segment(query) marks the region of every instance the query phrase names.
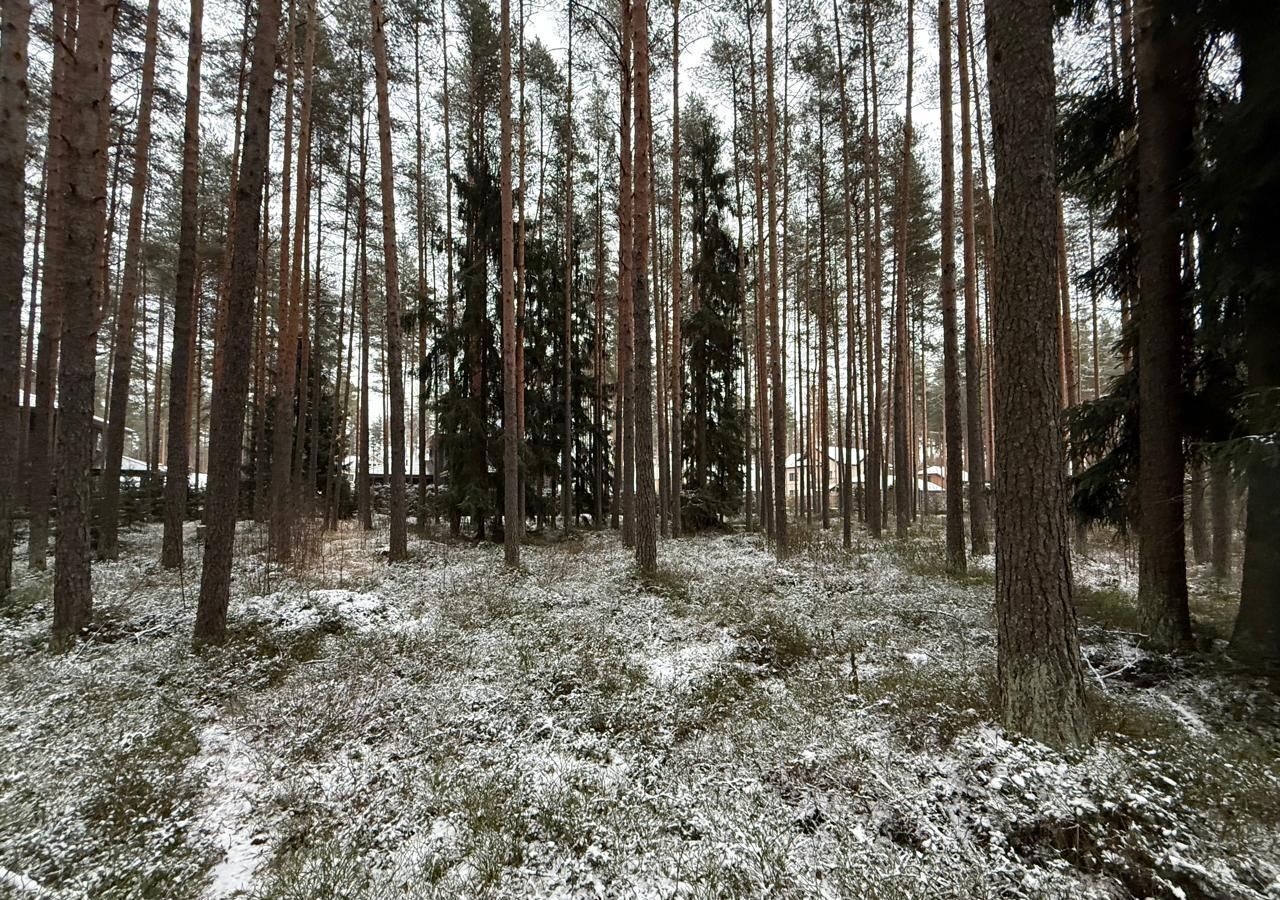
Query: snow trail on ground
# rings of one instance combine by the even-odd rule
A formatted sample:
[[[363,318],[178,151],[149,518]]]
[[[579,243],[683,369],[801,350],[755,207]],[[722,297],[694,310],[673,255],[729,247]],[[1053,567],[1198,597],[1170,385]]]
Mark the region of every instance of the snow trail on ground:
[[[255,769],[246,746],[220,723],[215,722],[206,726],[200,735],[201,754],[193,763],[206,780],[206,806],[197,826],[209,834],[215,845],[225,853],[212,869],[210,885],[205,894],[207,900],[221,900],[248,893],[254,885],[255,874],[267,857],[269,845],[253,823],[254,796],[259,787]]]

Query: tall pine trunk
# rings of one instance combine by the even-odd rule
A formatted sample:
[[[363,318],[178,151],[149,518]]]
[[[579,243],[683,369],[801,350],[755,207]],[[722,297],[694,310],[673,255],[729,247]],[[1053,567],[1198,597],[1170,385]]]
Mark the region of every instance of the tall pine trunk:
[[[1187,646],[1191,639],[1185,563],[1184,468],[1181,406],[1182,349],[1189,308],[1181,278],[1181,241],[1179,185],[1190,150],[1193,108],[1186,91],[1192,61],[1185,24],[1175,21],[1165,0],[1140,0],[1137,7],[1138,157],[1138,260],[1140,291],[1138,314],[1139,452],[1138,477],[1139,511],[1139,625],[1153,645],[1168,650]]]
[[[1241,142],[1243,171],[1258,172],[1253,191],[1244,196],[1237,227],[1242,238],[1241,254],[1259,267],[1246,303],[1246,361],[1253,400],[1248,412],[1249,433],[1260,434],[1276,428],[1276,397],[1280,389],[1280,358],[1275,351],[1280,341],[1280,318],[1276,313],[1275,287],[1279,273],[1270,226],[1280,195],[1280,177],[1276,173],[1274,144],[1263,135],[1274,135],[1280,119],[1275,60],[1280,48],[1280,13],[1273,4],[1253,4],[1237,24],[1241,62],[1243,121],[1254,129],[1252,142]],[[1253,664],[1280,666],[1280,464],[1275,453],[1258,450],[1247,466],[1248,493],[1241,601],[1231,641],[1232,653]]]
[[[563,375],[564,381],[561,462],[561,478],[563,527],[567,530],[573,527],[574,507],[573,446],[573,387],[572,346],[573,334],[572,307],[574,243],[573,239],[574,217],[573,171],[574,143],[573,120],[573,5],[570,1],[568,11],[569,15],[566,102],[565,205],[563,335]]]
[[[272,434],[270,448],[270,544],[274,556],[282,561],[289,559],[292,549],[290,488],[292,439],[295,403],[297,336],[296,299],[291,294],[291,233],[293,195],[295,75],[297,17],[295,0],[289,0],[282,52],[286,70],[283,119],[279,256],[277,323],[278,328],[274,391],[272,395]]]
[[[31,10],[30,0],[3,0],[3,23],[0,27],[0,223],[0,397],[5,398],[0,405],[0,603],[7,599],[12,579],[14,530],[13,523],[19,487],[19,435],[25,432],[26,393],[20,394],[21,321],[24,267],[26,158],[29,85],[27,80],[29,31]]]
[[[276,47],[280,23],[280,0],[260,0],[254,40],[242,148],[236,190],[229,287],[222,340],[215,349],[215,373],[210,412],[209,465],[206,499],[208,524],[194,637],[197,643],[225,641],[231,570],[239,496],[243,413],[248,393],[250,330],[233,325],[253,321],[262,200],[268,162],[271,95],[274,84]]]
[[[1002,463],[995,471],[995,489],[1000,512],[996,522],[997,699],[1004,725],[1048,744],[1065,745],[1087,742],[1091,734],[1075,619],[1067,521],[1057,372],[1055,218],[1053,4],[1048,0],[987,0],[986,19],[996,175],[1000,189],[994,204],[996,260],[993,305],[997,453]]]
[[[358,228],[360,296],[360,390],[357,432],[357,505],[361,528],[368,531],[373,529],[370,469],[369,360],[370,348],[368,232],[368,188],[367,179],[368,133],[362,95],[360,121],[360,155]]]
[[[635,112],[634,133],[633,252],[635,336],[635,512],[636,520],[634,532],[637,560],[641,573],[653,573],[657,566],[657,502],[654,477],[653,366],[652,306],[648,280],[651,194],[651,121],[649,91],[649,42],[647,0],[633,0],[631,18],[633,31]]]
[[[54,404],[64,303],[64,265],[66,236],[65,207],[67,169],[64,136],[67,99],[66,81],[72,64],[76,10],[75,0],[53,0],[50,27],[53,58],[48,118],[46,228],[40,304],[41,314],[35,361],[35,400],[28,453],[29,522],[28,566],[36,571],[45,569],[48,546],[53,464]]]
[[[905,537],[908,530],[913,487],[908,405],[911,389],[910,337],[908,333],[908,294],[907,261],[911,160],[913,138],[912,121],[912,103],[914,60],[914,16],[915,0],[907,0],[907,39],[906,94],[901,165],[898,182],[895,218],[896,293],[895,297],[893,419],[894,443],[894,494],[896,533],[899,538]]]
[[[775,95],[773,24],[773,0],[765,0],[766,45],[765,49],[767,121],[766,132],[766,153],[768,237],[768,301],[771,378],[774,526],[775,552],[780,559],[788,555],[786,496],[786,400],[782,361],[778,272],[779,260],[777,235],[779,223],[777,195],[778,166],[777,153],[777,113]]]
[[[105,0],[84,0],[79,5],[72,60],[65,79],[65,114],[58,137],[65,147],[66,179],[63,200],[66,260],[76,262],[61,269],[64,310],[60,340],[61,361],[58,372],[57,461],[58,524],[55,551],[52,636],[55,646],[65,646],[88,624],[92,608],[90,531],[97,337],[102,293],[101,268],[104,256],[106,158],[111,89],[111,68],[116,6]]]
[[[634,277],[633,263],[632,122],[631,0],[620,0],[621,10],[620,103],[619,214],[618,335],[617,370],[621,388],[619,405],[621,465],[615,476],[620,485],[622,524],[622,539],[625,546],[634,547],[635,506],[634,411],[634,309],[633,305]]]
[[[129,391],[134,353],[135,326],[142,234],[142,224],[148,178],[152,104],[154,90],[159,10],[159,0],[151,0],[148,6],[138,119],[134,144],[134,154],[122,279],[115,318],[114,348],[109,391],[104,465],[100,485],[98,535],[98,556],[102,559],[114,559],[118,554],[118,540],[120,477],[124,448]]]
[[[855,275],[853,247],[855,224],[852,208],[855,201],[851,157],[852,136],[844,46],[839,14],[839,0],[833,0],[832,6],[837,48],[837,71],[841,116],[841,171],[843,230],[843,246],[846,299],[846,366],[847,378],[845,402],[845,425],[842,437],[841,478],[842,543],[846,549],[850,549],[852,539],[854,411],[855,383],[855,297],[857,286]]]
[[[671,358],[670,493],[671,529],[673,536],[680,536],[682,529],[682,509],[681,500],[683,463],[682,430],[683,345],[682,338],[682,249],[680,96],[679,79],[680,49],[680,0],[673,0],[672,15],[672,177],[671,212]],[[745,213],[739,207],[739,217]]]
[[[968,76],[969,36],[969,0],[957,0],[957,60],[959,69],[961,121],[961,187],[963,255],[965,394],[965,418],[968,478],[970,549],[974,556],[987,555],[990,551],[986,482],[984,412],[982,399],[983,365],[982,341],[978,314],[974,168],[971,108],[971,82]]]
[[[963,496],[963,458],[964,436],[962,432],[958,328],[956,304],[955,216],[955,169],[952,108],[951,0],[938,0],[939,63],[941,114],[941,246],[942,252],[941,285],[944,349],[944,410],[946,493],[946,568],[954,574],[966,571]],[[927,471],[923,484],[928,488]]]
[[[168,435],[164,506],[164,528],[161,563],[166,568],[178,567],[183,562],[182,535],[187,506],[188,474],[189,394],[192,329],[199,292],[196,276],[198,231],[199,117],[203,0],[191,0],[190,13],[186,108],[184,130],[180,224],[170,380]]]
[[[865,225],[868,258],[867,273],[868,362],[871,372],[868,402],[870,413],[867,468],[864,478],[868,529],[873,537],[881,537],[885,516],[885,401],[885,385],[883,368],[883,240],[881,194],[878,80],[878,60],[875,41],[875,20],[870,0],[864,0],[864,15],[866,46],[863,92],[864,116],[863,140],[866,165],[871,175],[865,182],[864,199],[868,210]]]
[[[373,0],[371,7],[379,128],[381,192],[386,303],[386,367],[390,390],[390,444],[391,468],[389,505],[390,521],[390,539],[389,556],[392,561],[402,560],[408,557],[405,484],[405,405],[402,358],[402,334],[398,255],[396,235],[394,174],[391,140],[391,121],[388,90],[389,75],[385,31],[385,14],[381,0]]]
[[[764,179],[761,145],[764,139],[758,98],[758,84],[753,24],[748,13],[749,79],[751,94],[755,228],[755,344],[758,429],[760,438],[758,455],[761,487],[761,521],[767,538],[773,539],[775,500],[773,486],[772,430],[769,409],[770,364],[767,347],[766,277]]]
[[[510,0],[501,0],[501,37],[500,94],[501,144],[500,156],[501,226],[501,298],[502,306],[501,329],[503,372],[503,501],[504,560],[507,568],[516,568],[520,562],[520,554],[517,398],[516,329],[514,295],[515,271],[512,196],[512,129]]]

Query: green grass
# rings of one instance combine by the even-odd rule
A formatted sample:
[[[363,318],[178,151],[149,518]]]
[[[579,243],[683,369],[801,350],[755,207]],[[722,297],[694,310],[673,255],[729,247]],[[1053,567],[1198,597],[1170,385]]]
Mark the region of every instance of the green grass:
[[[894,730],[908,747],[915,750],[946,749],[962,731],[994,716],[995,672],[986,665],[972,672],[954,672],[933,664],[918,665],[905,661],[863,684],[861,694],[866,704],[889,703],[894,720]]]
[[[1136,602],[1133,596],[1117,587],[1097,588],[1084,585],[1077,585],[1075,591],[1075,603],[1077,614],[1087,621],[1107,629],[1134,634],[1138,633],[1139,626]]]
[[[947,568],[945,547],[936,539],[909,538],[901,541],[894,540],[890,545],[897,559],[905,570],[918,577],[931,581],[944,580],[956,584],[975,587],[994,587],[994,571],[985,568],[967,567],[964,572],[953,572]]]

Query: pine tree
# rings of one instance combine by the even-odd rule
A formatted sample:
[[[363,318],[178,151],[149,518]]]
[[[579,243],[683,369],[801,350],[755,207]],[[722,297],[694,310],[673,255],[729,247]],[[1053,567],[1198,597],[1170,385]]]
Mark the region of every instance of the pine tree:
[[[391,476],[390,481],[390,536],[389,557],[392,562],[408,557],[405,480],[406,455],[405,442],[405,403],[402,360],[403,350],[398,253],[396,237],[394,176],[391,140],[391,121],[388,91],[389,74],[385,30],[385,14],[381,0],[372,0],[371,10],[379,127],[380,167],[386,302],[386,368],[390,397]],[[308,41],[313,42],[314,38],[309,32]]]
[[[1232,653],[1248,662],[1275,667],[1280,664],[1280,465],[1274,449],[1280,426],[1277,398],[1280,394],[1280,359],[1275,350],[1280,338],[1280,312],[1277,308],[1275,286],[1280,283],[1280,267],[1269,243],[1269,225],[1280,198],[1280,182],[1274,162],[1274,146],[1269,137],[1280,122],[1280,103],[1274,62],[1280,46],[1280,11],[1272,4],[1241,3],[1233,4],[1233,22],[1240,49],[1242,91],[1238,110],[1226,138],[1234,156],[1222,171],[1245,180],[1237,190],[1217,194],[1227,207],[1227,222],[1237,241],[1233,249],[1239,271],[1251,272],[1243,322],[1249,383],[1246,427],[1252,435],[1270,435],[1271,450],[1256,447],[1247,464],[1248,503],[1240,606],[1231,641]]]
[[[893,385],[894,483],[894,504],[896,531],[898,538],[906,537],[910,520],[910,507],[914,486],[909,438],[908,406],[910,391],[910,339],[908,331],[908,247],[911,158],[913,143],[912,116],[912,100],[914,57],[914,16],[915,0],[907,0],[907,51],[905,115],[903,125],[901,168],[897,186],[897,201],[895,214],[896,276],[897,285],[894,304]]]
[[[956,309],[955,212],[955,172],[952,106],[951,0],[938,0],[939,67],[941,103],[942,279],[941,286],[944,344],[944,421],[946,456],[946,565],[950,572],[965,572],[966,566],[963,509],[963,442],[959,374],[959,347]]]
[[[671,335],[671,428],[670,432],[671,456],[670,468],[672,484],[670,510],[672,535],[679,537],[683,528],[682,495],[683,450],[681,433],[683,413],[682,390],[683,386],[682,291],[682,261],[683,252],[681,194],[681,153],[680,88],[680,0],[673,0],[672,14],[672,174],[671,215],[671,271],[670,280],[672,318]]]
[[[159,12],[159,0],[151,0],[148,6],[138,116],[134,145],[134,155],[122,280],[116,309],[113,360],[110,378],[104,469],[100,484],[101,495],[98,504],[98,556],[103,559],[114,559],[118,554],[118,534],[120,491],[120,475],[124,446],[128,400],[135,346],[135,325],[142,244],[142,226],[148,178]]]
[[[784,559],[788,553],[786,497],[786,400],[782,361],[778,272],[779,262],[778,243],[779,217],[777,195],[778,166],[777,153],[777,118],[774,78],[773,0],[765,0],[764,12],[766,37],[765,52],[766,82],[766,153],[768,240],[768,310],[769,322],[773,473],[773,531],[776,555]]]
[[[218,347],[210,414],[207,501],[207,531],[194,636],[197,643],[220,643],[225,640],[231,569],[240,487],[240,460],[244,409],[248,393],[250,331],[231,324],[253,321],[263,193],[268,163],[269,124],[280,13],[279,0],[260,0],[254,38],[244,129],[235,200],[226,322]]]
[[[657,564],[657,501],[654,477],[653,372],[652,299],[648,279],[650,243],[651,173],[651,123],[649,93],[649,39],[647,0],[632,0],[631,25],[633,32],[634,65],[633,88],[635,93],[633,222],[634,325],[635,383],[635,540],[638,565],[643,573],[655,572]]]
[[[27,460],[29,507],[28,564],[32,570],[44,570],[48,549],[50,508],[53,474],[54,407],[64,303],[66,222],[65,218],[67,166],[64,137],[68,93],[66,82],[73,64],[74,28],[71,20],[76,6],[68,0],[52,0],[50,31],[52,37],[53,53],[48,120],[46,206],[46,232],[40,302],[41,313],[35,360],[35,398]]]
[[[75,265],[66,265],[61,272],[64,306],[60,340],[61,359],[58,371],[57,460],[58,525],[56,542],[52,634],[55,646],[65,646],[88,624],[92,609],[90,526],[91,511],[91,477],[98,318],[102,300],[101,269],[104,257],[105,198],[112,59],[116,5],[100,0],[86,0],[78,5],[73,57],[65,78],[65,113],[58,138],[65,146],[64,249]]]
[[[966,451],[968,464],[970,549],[974,556],[988,555],[990,547],[986,490],[987,471],[984,438],[982,391],[983,356],[978,311],[977,284],[978,280],[974,172],[970,80],[967,73],[968,68],[970,24],[969,17],[969,0],[957,0],[957,58],[960,72],[959,87],[961,118],[961,188],[963,255],[965,402]]]
[[[1075,744],[1089,740],[1090,728],[1076,631],[1063,478],[1055,312],[1058,304],[1055,245],[1053,4],[1047,0],[987,0],[986,13],[997,193],[994,209],[996,248],[992,307],[996,410],[996,495],[1000,513],[996,521],[997,692],[1000,716],[1008,727],[1050,744]]]
[[[0,604],[7,599],[12,580],[14,532],[13,519],[18,503],[19,480],[19,435],[25,431],[25,393],[20,394],[19,362],[22,327],[21,323],[25,229],[25,180],[29,93],[28,74],[28,49],[31,8],[30,0],[3,0],[3,23],[0,27],[0,395],[6,399],[0,406]],[[23,405],[8,400],[23,397]],[[35,236],[39,242],[39,224]]]
[[[193,0],[190,9],[186,110],[184,128],[182,166],[181,222],[179,236],[172,356],[170,369],[169,436],[165,483],[164,528],[161,564],[169,569],[183,564],[182,534],[186,511],[188,483],[190,351],[193,325],[200,298],[197,276],[199,130],[200,76],[203,47],[202,32],[203,0]]]
[[[511,33],[509,0],[501,0],[501,42],[500,91],[501,145],[500,149],[501,181],[501,270],[503,393],[503,411],[504,559],[508,568],[518,567],[520,560],[518,457],[516,331],[514,296],[514,245],[512,199]]]
[[[1186,93],[1196,57],[1184,23],[1175,20],[1169,0],[1143,0],[1137,4],[1138,170],[1138,263],[1140,290],[1138,314],[1138,379],[1139,605],[1140,627],[1154,645],[1168,650],[1187,646],[1191,639],[1186,577],[1183,490],[1184,470],[1181,395],[1181,354],[1189,309],[1181,280],[1180,249],[1179,186],[1189,159],[1194,107]]]

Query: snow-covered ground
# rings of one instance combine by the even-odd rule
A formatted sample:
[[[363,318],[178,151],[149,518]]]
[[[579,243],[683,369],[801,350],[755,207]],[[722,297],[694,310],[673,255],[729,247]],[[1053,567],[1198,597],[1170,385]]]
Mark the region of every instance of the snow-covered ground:
[[[158,528],[127,533],[121,561],[95,566],[95,633],[65,656],[47,653],[50,579],[25,576],[0,625],[0,897],[314,898],[1053,897],[1280,898],[1280,709],[1274,684],[1231,671],[1213,634],[1231,619],[1232,601],[1197,579],[1196,613],[1208,638],[1198,654],[1171,662],[1147,655],[1128,624],[1134,578],[1122,553],[1102,549],[1076,566],[1099,738],[1088,751],[1064,754],[1005,733],[991,720],[994,644],[990,561],[960,580],[942,576],[937,536],[841,551],[838,535],[799,535],[801,553],[779,566],[756,536],[697,537],[660,544],[661,574],[643,582],[611,533],[525,546],[523,571],[503,573],[500,547],[415,540],[413,561],[387,567],[378,536],[348,530],[308,545],[305,576],[266,566],[255,532],[242,536],[227,646],[195,653],[189,644],[199,572],[160,570]]]

